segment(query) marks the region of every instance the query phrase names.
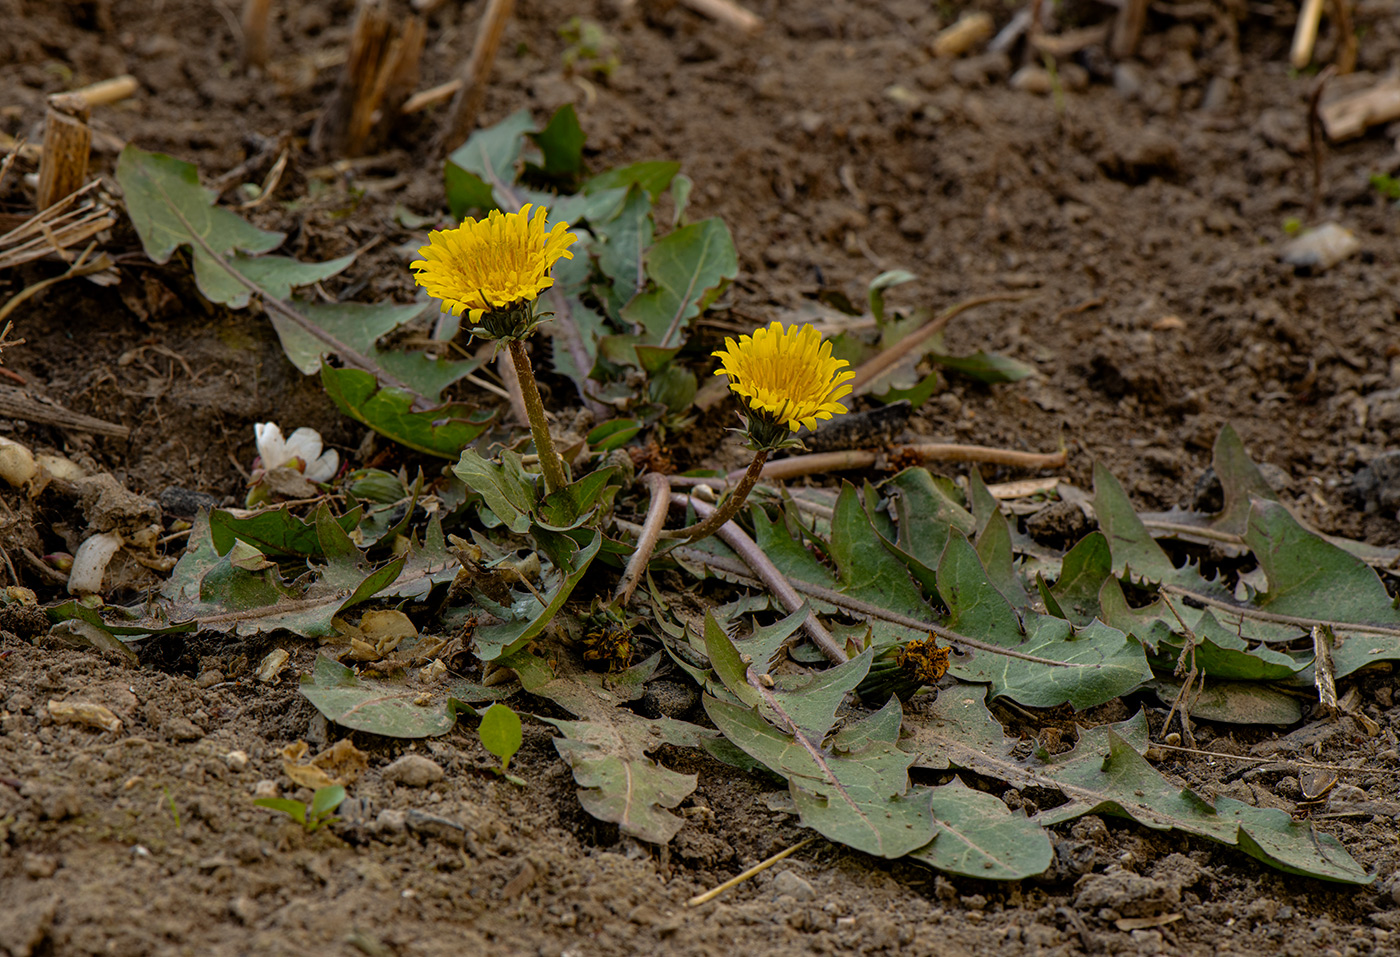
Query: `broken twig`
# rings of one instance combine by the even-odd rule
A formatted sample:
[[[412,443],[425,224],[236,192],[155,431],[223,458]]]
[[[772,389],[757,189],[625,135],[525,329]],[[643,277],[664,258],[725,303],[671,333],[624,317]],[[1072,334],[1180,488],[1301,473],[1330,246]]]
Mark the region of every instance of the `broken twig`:
[[[489,0],[470,56],[463,70],[460,87],[454,97],[450,115],[443,129],[440,152],[445,153],[459,146],[476,127],[477,117],[484,102],[489,78],[505,29],[513,10],[514,0]]]
[[[741,884],[814,842],[818,837],[812,836],[774,855],[706,892],[691,898],[686,902],[686,906],[691,907],[699,906],[712,900],[728,890]]]

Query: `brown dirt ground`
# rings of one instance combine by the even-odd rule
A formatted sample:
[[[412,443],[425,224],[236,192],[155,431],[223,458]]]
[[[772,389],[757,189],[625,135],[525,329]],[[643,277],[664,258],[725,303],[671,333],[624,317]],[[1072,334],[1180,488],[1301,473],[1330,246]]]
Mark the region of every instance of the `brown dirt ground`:
[[[928,41],[962,6],[905,0],[752,2],[768,24],[760,38],[741,39],[678,4],[545,1],[521,5],[484,109],[487,123],[525,106],[541,118],[565,101],[578,103],[595,170],[648,158],[678,158],[695,182],[694,215],[723,215],[739,247],[743,275],[708,332],[762,322],[826,287],[858,298],[877,271],[903,266],[921,278],[892,295],[896,304],[945,306],[978,294],[1022,289],[1028,300],[984,307],[952,323],[951,346],[1000,350],[1036,365],[1038,378],[994,389],[957,380],[910,423],[911,437],[1072,451],[1066,478],[1087,488],[1093,459],[1104,460],[1146,510],[1187,501],[1222,423],[1233,422],[1257,460],[1279,467],[1288,500],[1319,527],[1391,547],[1400,542],[1395,516],[1357,511],[1343,494],[1357,465],[1394,443],[1394,428],[1367,399],[1400,386],[1398,211],[1367,184],[1371,173],[1398,171],[1394,128],[1327,150],[1317,222],[1336,218],[1361,238],[1361,253],[1322,275],[1299,275],[1276,259],[1287,218],[1309,216],[1307,105],[1313,81],[1287,69],[1292,4],[1156,5],[1138,59],[1118,71],[1090,56],[1084,89],[1066,69],[1063,101],[1009,88],[1007,59],[933,60]],[[698,911],[684,900],[802,837],[792,818],[767,806],[768,784],[684,753],[666,759],[701,778],[681,834],[665,849],[636,844],[584,814],[544,727],[530,726],[517,770],[530,784],[521,791],[485,772],[489,760],[467,728],[416,746],[356,735],[372,766],[352,790],[363,814],[412,809],[465,824],[468,840],[441,825],[370,836],[362,826],[309,836],[249,803],[255,781],[281,778],[277,749],[301,737],[319,746],[335,736],[289,681],[273,689],[236,679],[203,687],[194,678],[215,668],[233,677],[270,647],[209,640],[158,650],[144,669],[34,638],[33,622],[5,620],[0,668],[0,950],[13,954],[551,954],[681,953],[1346,954],[1398,953],[1396,699],[1389,670],[1356,681],[1382,734],[1368,738],[1354,724],[1304,726],[1332,736],[1288,744],[1318,761],[1364,757],[1366,770],[1345,780],[1374,811],[1321,819],[1379,879],[1372,888],[1339,888],[1274,872],[1235,851],[1096,818],[1058,829],[1056,867],[1017,886],[953,879],[818,843],[780,866],[803,881],[765,875]],[[115,288],[70,281],[30,301],[12,317],[29,345],[5,352],[6,366],[70,407],[132,426],[129,443],[7,422],[14,438],[108,469],[138,494],[195,488],[233,505],[241,496],[255,420],[312,425],[350,454],[362,438],[284,359],[264,319],[203,306],[179,263],[153,268],[127,230],[109,243],[124,278]],[[247,158],[249,137],[304,137],[335,79],[325,57],[343,47],[353,9],[349,0],[275,4],[274,71],[258,81],[241,75],[231,5],[220,0],[0,0],[0,132],[36,140],[46,94],[129,71],[142,82],[139,96],[97,112],[97,171],[110,177],[118,140],[194,160],[209,181]],[[325,289],[332,296],[412,298],[392,208],[440,212],[440,168],[426,150],[437,114],[427,113],[349,175],[317,180],[316,159],[297,152],[275,198],[254,214],[260,225],[288,230],[293,254],[323,259],[382,240]],[[1188,759],[1161,765],[1195,788],[1296,811],[1298,778],[1219,760]],[[622,67],[588,89],[563,74],[560,28],[576,12],[597,19],[618,41]],[[432,15],[422,86],[443,82],[467,53],[483,3],[450,0]],[[1375,75],[1400,58],[1400,21],[1390,0],[1361,0],[1360,68]],[[33,514],[7,490],[8,542],[71,548],[71,501]],[[50,721],[46,702],[73,696],[106,703],[126,724],[119,737]],[[445,767],[447,779],[420,791],[383,780],[388,761],[415,748]],[[1207,748],[1241,754],[1273,731],[1201,725]],[[729,412],[716,412],[678,457],[692,465],[714,454]],[[0,299],[57,270],[41,262],[0,277]],[[1181,920],[1127,933],[1116,916],[1173,912]],[[0,195],[10,213],[32,198],[12,172]],[[1070,26],[1097,21],[1104,9],[1069,3],[1061,15]],[[22,565],[21,579],[50,598],[56,590]],[[316,649],[292,644],[295,663],[305,669]],[[239,771],[224,756],[241,748],[251,760]],[[1012,8],[987,7],[1003,25]]]

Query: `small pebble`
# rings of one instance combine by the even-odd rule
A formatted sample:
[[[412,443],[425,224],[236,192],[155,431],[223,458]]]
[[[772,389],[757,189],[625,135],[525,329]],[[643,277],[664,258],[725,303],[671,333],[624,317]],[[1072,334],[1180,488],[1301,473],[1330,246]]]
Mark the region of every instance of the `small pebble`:
[[[209,669],[202,672],[195,681],[198,688],[205,689],[224,682],[225,678],[224,674],[218,669]]]
[[[259,908],[255,901],[247,895],[239,895],[231,900],[229,904],[229,914],[246,926],[252,925],[257,919],[259,915]]]
[[[165,736],[176,741],[195,741],[204,737],[203,732],[191,719],[181,716],[172,716],[163,723],[162,730]]]
[[[444,770],[433,761],[420,755],[405,754],[384,769],[383,776],[387,780],[411,787],[425,787],[444,779]]]
[[[241,771],[246,768],[249,763],[249,756],[246,751],[240,750],[229,751],[223,758],[228,767],[235,771]]]
[[[1286,244],[1280,252],[1280,257],[1284,262],[1297,267],[1308,267],[1324,270],[1348,258],[1360,250],[1360,243],[1350,231],[1335,223],[1328,223],[1322,226],[1308,230]]]
[[[1027,65],[1018,70],[1010,79],[1009,84],[1013,90],[1041,95],[1049,94],[1053,89],[1055,82],[1049,71],[1042,67],[1034,65]]]
[[[816,898],[816,892],[812,884],[791,870],[782,870],[775,875],[773,882],[773,892],[778,896],[787,895],[798,901],[809,901]]]
[[[280,789],[275,781],[268,779],[259,780],[254,786],[253,791],[253,796],[258,799],[265,798],[275,798],[280,796]]]
[[[389,833],[405,832],[407,825],[407,811],[395,809],[385,809],[378,814],[375,821],[376,829],[382,832]]]
[[[31,854],[24,857],[23,868],[26,875],[34,879],[46,879],[53,876],[59,864],[55,858],[44,855]]]

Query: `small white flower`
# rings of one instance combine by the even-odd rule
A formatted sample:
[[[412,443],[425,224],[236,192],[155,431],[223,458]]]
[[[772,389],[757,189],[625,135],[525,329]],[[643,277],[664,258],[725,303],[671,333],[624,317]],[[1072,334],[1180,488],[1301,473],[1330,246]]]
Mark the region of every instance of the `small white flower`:
[[[306,427],[298,428],[285,440],[277,423],[255,423],[255,437],[262,471],[266,472],[281,467],[290,467],[301,473],[308,482],[319,483],[329,481],[339,469],[339,453],[333,449],[323,451],[323,440],[316,430]]]

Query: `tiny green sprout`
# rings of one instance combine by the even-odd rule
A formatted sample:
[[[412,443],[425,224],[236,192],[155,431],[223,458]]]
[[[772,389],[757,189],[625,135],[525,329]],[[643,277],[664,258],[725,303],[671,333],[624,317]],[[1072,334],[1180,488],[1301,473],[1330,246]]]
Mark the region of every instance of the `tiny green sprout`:
[[[174,821],[176,829],[179,830],[181,826],[181,817],[177,807],[173,796],[168,787],[164,787],[163,790],[166,801]]]
[[[308,833],[313,832],[324,826],[334,823],[340,819],[332,814],[346,798],[345,787],[338,785],[319,788],[315,791],[311,802],[307,804],[292,799],[276,798],[265,798],[254,800],[256,805],[282,812],[304,826]]]
[[[494,703],[483,713],[479,728],[479,734],[483,747],[501,760],[501,766],[495,770],[513,784],[524,785],[524,780],[508,773],[510,760],[523,743],[520,717],[509,707],[500,703]]]
[[[1290,217],[1284,220],[1283,229],[1286,235],[1295,236],[1302,230],[1302,224],[1300,219],[1296,217]]]
[[[583,74],[592,73],[602,78],[608,78],[620,65],[620,59],[617,54],[618,42],[596,21],[574,16],[558,32],[568,45],[563,54],[563,65],[567,74]]]
[[[1383,197],[1392,200],[1400,201],[1400,179],[1383,173],[1372,174],[1369,180],[1371,186]]]

